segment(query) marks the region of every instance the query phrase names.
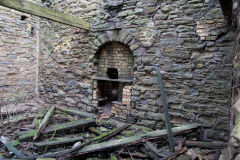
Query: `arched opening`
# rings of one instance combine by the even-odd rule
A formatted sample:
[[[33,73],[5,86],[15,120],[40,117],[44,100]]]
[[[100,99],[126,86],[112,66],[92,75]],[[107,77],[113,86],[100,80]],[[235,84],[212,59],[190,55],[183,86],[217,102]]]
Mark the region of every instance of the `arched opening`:
[[[107,113],[107,114],[113,112],[112,107],[113,106],[118,109],[126,107],[130,108],[131,93],[131,88],[133,80],[134,64],[134,59],[130,49],[127,45],[119,42],[108,42],[99,48],[96,56],[95,63],[96,73],[94,78],[93,76],[94,84],[95,82],[94,89],[94,94],[93,98],[97,104],[98,109],[102,112]]]
[[[108,76],[114,74],[118,73],[118,78],[112,78],[115,79],[133,79],[133,78],[134,58],[128,46],[119,42],[109,42],[100,47],[100,48],[97,53],[97,61],[96,65],[97,69],[97,76],[100,77],[111,78]]]

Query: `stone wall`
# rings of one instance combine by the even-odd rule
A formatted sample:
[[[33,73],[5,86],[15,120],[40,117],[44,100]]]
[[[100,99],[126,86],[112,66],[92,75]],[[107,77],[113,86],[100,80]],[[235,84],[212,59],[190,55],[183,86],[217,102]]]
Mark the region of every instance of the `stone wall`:
[[[165,128],[163,120],[162,107],[159,88],[158,87],[155,66],[160,65],[168,98],[171,122],[176,126],[192,122],[198,122],[203,124],[207,127],[202,134],[207,138],[227,140],[229,131],[229,116],[232,80],[232,64],[234,52],[235,32],[230,29],[224,17],[218,1],[212,0],[166,0],[162,1],[130,0],[118,0],[106,2],[102,0],[63,1],[55,0],[51,7],[86,19],[91,21],[92,31],[87,31],[50,21],[41,21],[41,28],[40,82],[39,87],[41,98],[48,103],[78,108],[91,112],[97,110],[93,100],[93,82],[92,77],[98,74],[94,65],[97,51],[108,42],[121,42],[129,47],[134,58],[134,81],[131,91],[131,104],[130,113],[126,118],[130,121],[156,128]]]
[[[25,102],[26,100],[30,100],[36,96],[37,60],[37,42],[38,44],[37,35],[37,18],[31,16],[26,14],[3,7],[0,7],[0,105],[11,103]]]

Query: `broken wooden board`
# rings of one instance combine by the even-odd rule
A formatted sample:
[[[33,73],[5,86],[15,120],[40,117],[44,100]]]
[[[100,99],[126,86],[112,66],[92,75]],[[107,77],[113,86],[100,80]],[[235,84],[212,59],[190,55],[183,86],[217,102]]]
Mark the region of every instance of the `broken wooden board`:
[[[93,142],[98,142],[102,140],[103,139],[108,139],[119,133],[124,129],[130,126],[129,123],[128,125],[124,125],[121,127],[120,128],[116,128],[108,132],[102,134],[98,136],[88,140],[87,141],[76,146],[70,149],[68,149],[61,151],[53,153],[49,153],[42,155],[41,156],[41,157],[46,158],[59,157],[67,154],[71,154],[71,153],[76,151],[92,143]]]
[[[57,107],[57,109],[63,112],[74,116],[78,116],[84,118],[96,118],[96,115],[90,113],[84,112],[77,110],[72,109],[68,109],[61,107]]]
[[[38,113],[35,117],[35,119],[34,119],[32,124],[33,128],[35,128],[39,126],[42,120],[47,112],[47,109],[44,107],[39,107],[38,109]]]
[[[79,151],[74,155],[77,156],[103,150],[116,148],[120,147],[125,146],[135,145],[143,142],[147,140],[156,139],[162,138],[167,136],[167,131],[166,129],[164,130],[159,130],[151,132],[130,137],[122,139],[109,141],[96,144],[89,145],[84,147]],[[201,124],[192,123],[194,124],[190,124],[179,127],[176,127],[172,128],[174,135],[176,135],[191,130],[198,128],[200,125]]]
[[[21,141],[28,140],[32,138],[33,136],[34,138],[34,136],[37,132],[37,130],[31,130],[29,131],[24,131],[19,133],[18,136],[19,134],[19,139],[17,140]]]
[[[76,143],[74,142],[82,141],[83,139],[83,137],[79,136],[81,137],[68,138],[64,138],[57,140],[50,141],[46,142],[42,142],[34,143],[33,145],[38,148],[38,149],[43,148],[45,147],[49,149],[50,148],[56,147],[68,144],[68,145],[71,144]]]
[[[46,128],[45,129],[43,133],[45,134],[59,132],[73,129],[77,129],[86,128],[92,126],[94,126],[96,123],[94,119],[87,118],[89,119],[84,119],[71,122],[65,123],[60,124],[52,125]],[[31,138],[36,134],[37,130],[31,130],[29,131],[25,131],[18,133],[19,137],[19,139],[17,140],[22,141],[27,140]]]
[[[83,119],[79,120],[66,123],[58,124],[47,127],[44,131],[45,135],[47,133],[53,133],[69,130],[74,129],[78,129],[85,128],[96,125],[96,121],[95,120],[91,118],[86,118],[88,119]]]
[[[96,142],[98,143],[109,140],[110,139],[114,136],[126,129],[132,125],[128,124],[126,125],[124,125],[118,128],[116,128],[110,131],[110,132],[104,133],[101,135],[103,135],[101,139],[100,137],[100,140]]]
[[[29,159],[29,157],[25,156],[22,152],[16,149],[7,139],[8,138],[6,138],[2,136],[0,139],[0,141],[4,144],[5,148],[6,146],[9,152],[13,152],[18,158],[23,159]]]
[[[33,15],[49,19],[55,21],[59,22],[73,26],[87,30],[90,30],[90,23],[84,20],[74,16],[68,15],[64,13],[47,8],[41,6],[35,3],[30,2],[26,0],[0,0],[0,5],[13,9],[23,12]]]
[[[191,141],[187,140],[187,142],[186,140],[184,144],[185,146],[196,147],[206,148],[213,149],[220,149],[225,147],[229,144],[228,143],[219,141],[206,142],[200,141]]]
[[[36,133],[33,138],[33,140],[36,140],[40,135],[46,127],[48,123],[50,120],[50,119],[54,112],[55,108],[56,107],[51,107],[40,124]]]

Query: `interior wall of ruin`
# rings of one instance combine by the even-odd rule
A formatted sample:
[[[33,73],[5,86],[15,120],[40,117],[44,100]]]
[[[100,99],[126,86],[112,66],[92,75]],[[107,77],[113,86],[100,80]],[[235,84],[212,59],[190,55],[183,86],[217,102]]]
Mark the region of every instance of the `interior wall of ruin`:
[[[228,26],[218,1],[212,0],[170,0],[160,1],[130,0],[122,1],[84,0],[80,2],[76,0],[67,1],[55,0],[50,7],[91,21],[91,31],[87,31],[50,21],[42,20],[41,23],[39,81],[39,91],[41,99],[48,103],[78,108],[94,113],[96,108],[93,102],[93,82],[92,77],[97,73],[94,67],[95,55],[99,48],[107,42],[119,40],[129,46],[134,57],[134,82],[131,97],[132,107],[127,115],[127,119],[138,124],[150,126],[157,128],[164,128],[161,99],[157,81],[155,66],[159,65],[163,74],[164,84],[166,89],[172,124],[176,126],[192,122],[198,122],[203,124],[207,127],[203,134],[206,138],[228,140],[232,75],[232,63],[235,50],[235,32]]]
[[[31,100],[36,97],[37,89],[37,53],[38,43],[37,28],[38,18],[10,9],[0,6],[0,106],[5,104],[25,102]]]

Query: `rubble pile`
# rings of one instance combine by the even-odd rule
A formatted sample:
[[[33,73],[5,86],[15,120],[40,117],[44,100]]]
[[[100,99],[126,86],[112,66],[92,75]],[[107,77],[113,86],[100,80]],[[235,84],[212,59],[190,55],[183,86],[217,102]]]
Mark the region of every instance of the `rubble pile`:
[[[2,115],[3,119],[0,125],[2,131],[0,141],[0,160],[9,159],[55,159],[59,160],[76,159],[108,159],[113,160],[154,159],[168,160],[179,159],[190,160],[201,159],[211,160],[222,154],[220,149],[228,145],[224,142],[216,141],[208,141],[201,138],[201,125],[194,123],[172,128],[174,136],[174,141],[176,146],[174,152],[169,150],[167,139],[167,130],[153,130],[147,127],[141,126],[134,124],[120,122],[103,115],[97,116],[96,115],[62,107],[52,107],[49,109],[45,107],[40,107],[37,112],[30,113],[14,121],[6,121],[7,118]]]

